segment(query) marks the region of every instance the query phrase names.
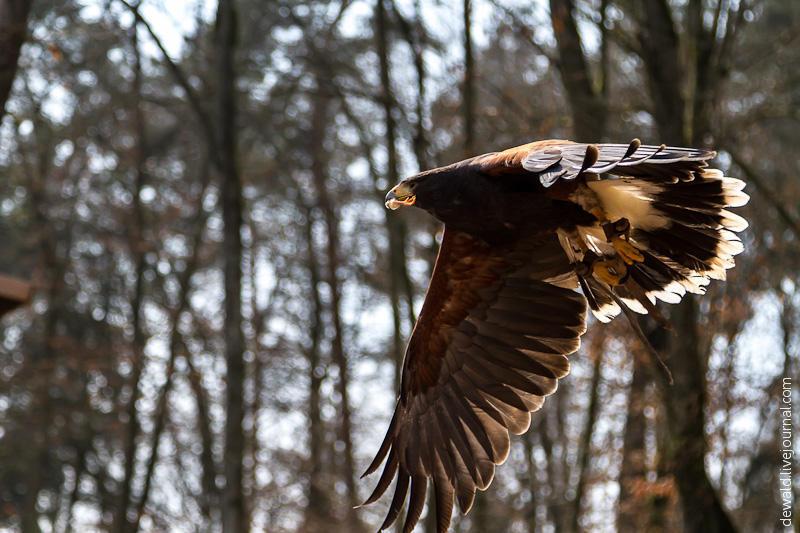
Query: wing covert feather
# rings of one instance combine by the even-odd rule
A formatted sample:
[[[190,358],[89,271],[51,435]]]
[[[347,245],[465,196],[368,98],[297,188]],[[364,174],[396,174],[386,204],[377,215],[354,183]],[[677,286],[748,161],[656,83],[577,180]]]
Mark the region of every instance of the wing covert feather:
[[[549,188],[559,181],[569,182],[586,173],[598,175],[609,173],[619,176],[630,176],[659,181],[692,181],[694,172],[705,167],[707,161],[716,157],[716,152],[709,150],[668,146],[642,145],[637,138],[627,144],[616,144],[608,143],[592,144],[576,143],[565,140],[550,140],[530,143],[503,151],[486,154],[473,159],[472,164],[477,165],[484,174],[496,177],[529,173],[537,176],[542,187]]]

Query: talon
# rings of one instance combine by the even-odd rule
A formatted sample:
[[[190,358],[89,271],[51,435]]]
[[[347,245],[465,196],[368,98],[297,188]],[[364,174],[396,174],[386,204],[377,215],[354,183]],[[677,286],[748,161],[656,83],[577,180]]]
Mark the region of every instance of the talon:
[[[602,228],[608,242],[612,242],[613,239],[622,237],[627,240],[629,237],[631,229],[631,225],[627,218],[621,218],[613,222],[608,222],[602,225]]]
[[[613,223],[615,232],[619,235],[625,235],[626,237],[629,235],[631,227],[629,222],[627,218],[622,218]]]
[[[644,262],[644,255],[633,245],[629,242],[619,237],[616,237],[610,242],[622,259],[627,265],[631,265],[637,262]]]
[[[619,273],[617,268],[608,261],[598,261],[593,264],[592,269],[593,275],[598,279],[613,287],[619,285],[621,280],[624,278],[627,273],[626,269]]]

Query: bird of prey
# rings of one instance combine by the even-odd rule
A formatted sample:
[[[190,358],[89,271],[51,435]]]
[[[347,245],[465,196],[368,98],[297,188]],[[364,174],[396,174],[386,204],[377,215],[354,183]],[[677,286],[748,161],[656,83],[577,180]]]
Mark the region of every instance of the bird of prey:
[[[444,224],[444,233],[427,294],[406,350],[398,401],[383,443],[364,475],[373,473],[386,461],[377,486],[365,504],[378,500],[396,478],[394,495],[381,531],[393,524],[410,493],[403,531],[410,532],[421,516],[429,484],[434,492],[437,531],[448,530],[455,500],[464,514],[472,507],[476,491],[488,488],[496,466],[506,461],[510,446],[509,433],[522,434],[529,428],[532,412],[538,410],[570,369],[567,356],[577,351],[586,326],[587,306],[598,320],[607,322],[622,311],[657,314],[656,300],[677,304],[687,292],[702,294],[710,279],[723,280],[744,246],[736,234],[747,227],[746,220],[726,209],[747,204],[744,183],[707,166],[716,152],[700,149],[642,145],[637,138],[629,144],[580,144],[562,140],[541,141],[479,156],[401,180],[385,197],[389,210],[409,205],[425,210]]]

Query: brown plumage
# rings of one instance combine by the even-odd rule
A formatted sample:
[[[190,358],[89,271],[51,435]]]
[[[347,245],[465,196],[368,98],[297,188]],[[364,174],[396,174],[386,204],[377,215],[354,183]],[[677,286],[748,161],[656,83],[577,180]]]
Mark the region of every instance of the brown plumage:
[[[365,476],[385,465],[375,490],[364,504],[378,500],[396,478],[395,492],[381,530],[391,526],[409,498],[403,531],[410,532],[420,517],[429,485],[434,490],[437,531],[448,530],[454,500],[465,514],[473,504],[476,490],[484,490],[509,453],[509,433],[523,434],[530,425],[530,413],[540,408],[570,369],[567,356],[577,351],[586,326],[586,304],[600,321],[608,321],[622,310],[654,314],[656,299],[675,303],[687,292],[702,293],[710,278],[721,279],[743,246],[733,232],[746,228],[746,222],[724,208],[747,203],[742,182],[705,168],[715,152],[694,149],[642,146],[637,139],[626,145],[589,145],[553,140],[532,143],[500,152],[486,154],[408,178],[387,194],[387,207],[414,206],[427,210],[445,224],[444,236],[423,307],[407,348],[398,402],[385,438]]]

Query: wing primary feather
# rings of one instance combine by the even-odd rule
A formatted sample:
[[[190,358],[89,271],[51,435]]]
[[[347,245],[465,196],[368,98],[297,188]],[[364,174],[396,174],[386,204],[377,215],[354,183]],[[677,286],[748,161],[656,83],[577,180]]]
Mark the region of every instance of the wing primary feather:
[[[634,138],[630,143],[627,150],[626,150],[625,154],[622,158],[622,160],[626,159],[634,154],[638,150],[641,145],[641,141],[637,138]]]
[[[393,447],[390,451],[386,465],[380,478],[373,492],[359,507],[367,505],[376,501],[383,495],[397,472],[399,463],[397,455]]]
[[[427,473],[422,456],[422,447],[420,442],[421,428],[425,424],[418,420],[414,420],[412,426],[414,432],[407,436],[405,444],[405,465],[411,475],[424,475]]]
[[[480,476],[477,465],[477,461],[473,456],[472,451],[466,438],[459,429],[449,414],[440,409],[437,413],[437,417],[439,424],[439,431],[443,436],[446,434],[451,436],[450,443],[445,442],[446,445],[443,451],[442,456],[446,455],[452,464],[452,476],[449,478],[456,480],[459,484],[463,484],[459,471],[459,458],[461,459],[460,463],[465,467],[469,477],[469,481],[468,485],[474,485],[479,482]],[[452,447],[447,444],[451,443]]]
[[[598,160],[600,156],[599,150],[597,146],[593,144],[589,144],[586,148],[584,158],[579,174],[583,173],[595,164]]]
[[[376,471],[388,453],[393,441],[399,412],[401,408],[399,400],[383,441],[375,457],[365,471],[361,476],[362,479]]]
[[[458,383],[459,387],[464,395],[474,406],[473,412],[490,443],[490,456],[493,463],[500,464],[504,462],[507,457],[510,443],[505,418],[499,411],[484,398],[479,389],[464,373],[458,374],[466,384]],[[485,415],[481,421],[480,414]]]
[[[454,503],[454,489],[452,484],[438,476],[434,476],[433,480],[435,493],[435,507],[436,513],[437,533],[446,533],[450,525]]]
[[[483,387],[485,391],[504,403],[521,411],[527,411],[527,407],[518,394],[508,387],[539,396],[545,396],[544,392],[538,384],[518,373],[514,369],[497,365],[487,360],[478,360],[477,358],[470,362],[469,370],[478,375],[487,375],[498,381],[495,385]]]
[[[458,374],[456,381],[464,397],[469,399],[474,405],[474,406],[482,411],[499,426],[505,428],[505,419],[497,409],[487,402],[481,393],[479,385],[463,371]],[[492,448],[492,458],[493,462],[497,463],[499,457],[495,448],[495,442],[491,442],[491,437],[489,437]],[[489,429],[485,428],[488,436]]]
[[[454,451],[448,442],[444,446],[437,449],[439,458],[447,460],[453,471],[453,476],[452,483],[457,489],[459,493],[466,491],[471,492],[475,492],[476,488],[476,484],[470,472],[468,467],[462,457]],[[443,466],[447,467],[443,462]]]
[[[406,498],[410,479],[410,476],[400,468],[397,479],[395,492],[384,521],[379,528],[379,531],[383,531],[392,525],[398,517]]]
[[[494,454],[492,444],[487,434],[485,429],[478,418],[470,407],[464,404],[466,396],[461,391],[461,396],[456,396],[455,390],[450,392],[451,405],[455,405],[460,404],[461,408],[457,411],[463,415],[462,419],[469,429],[472,434],[487,456],[490,461],[494,464]],[[458,382],[454,382],[453,387],[460,389],[461,387]]]
[[[457,467],[452,456],[448,451],[450,443],[446,440],[442,431],[440,418],[431,428],[432,434],[426,435],[427,441],[427,448],[431,449],[432,459],[432,474],[435,474],[435,468],[440,464],[449,480],[455,480],[457,477]]]
[[[485,384],[479,388],[479,394],[484,395],[485,401],[493,406],[502,417],[502,425],[513,433],[518,434],[525,431],[529,423],[529,415],[527,409],[523,406],[521,409],[512,404],[506,402],[489,390],[491,388]],[[470,368],[465,368],[472,373],[471,378],[473,382],[477,382],[484,374],[478,370],[476,371]],[[499,378],[489,376],[488,381],[494,381]]]
[[[457,497],[458,504],[460,509],[463,514],[467,514],[471,510],[474,500],[475,496],[475,492],[464,491],[458,493],[456,497]]]
[[[427,485],[428,481],[426,476],[416,475],[412,477],[411,486],[411,491],[408,508],[405,521],[402,529],[403,533],[411,533],[419,519],[423,510],[427,489]]]

